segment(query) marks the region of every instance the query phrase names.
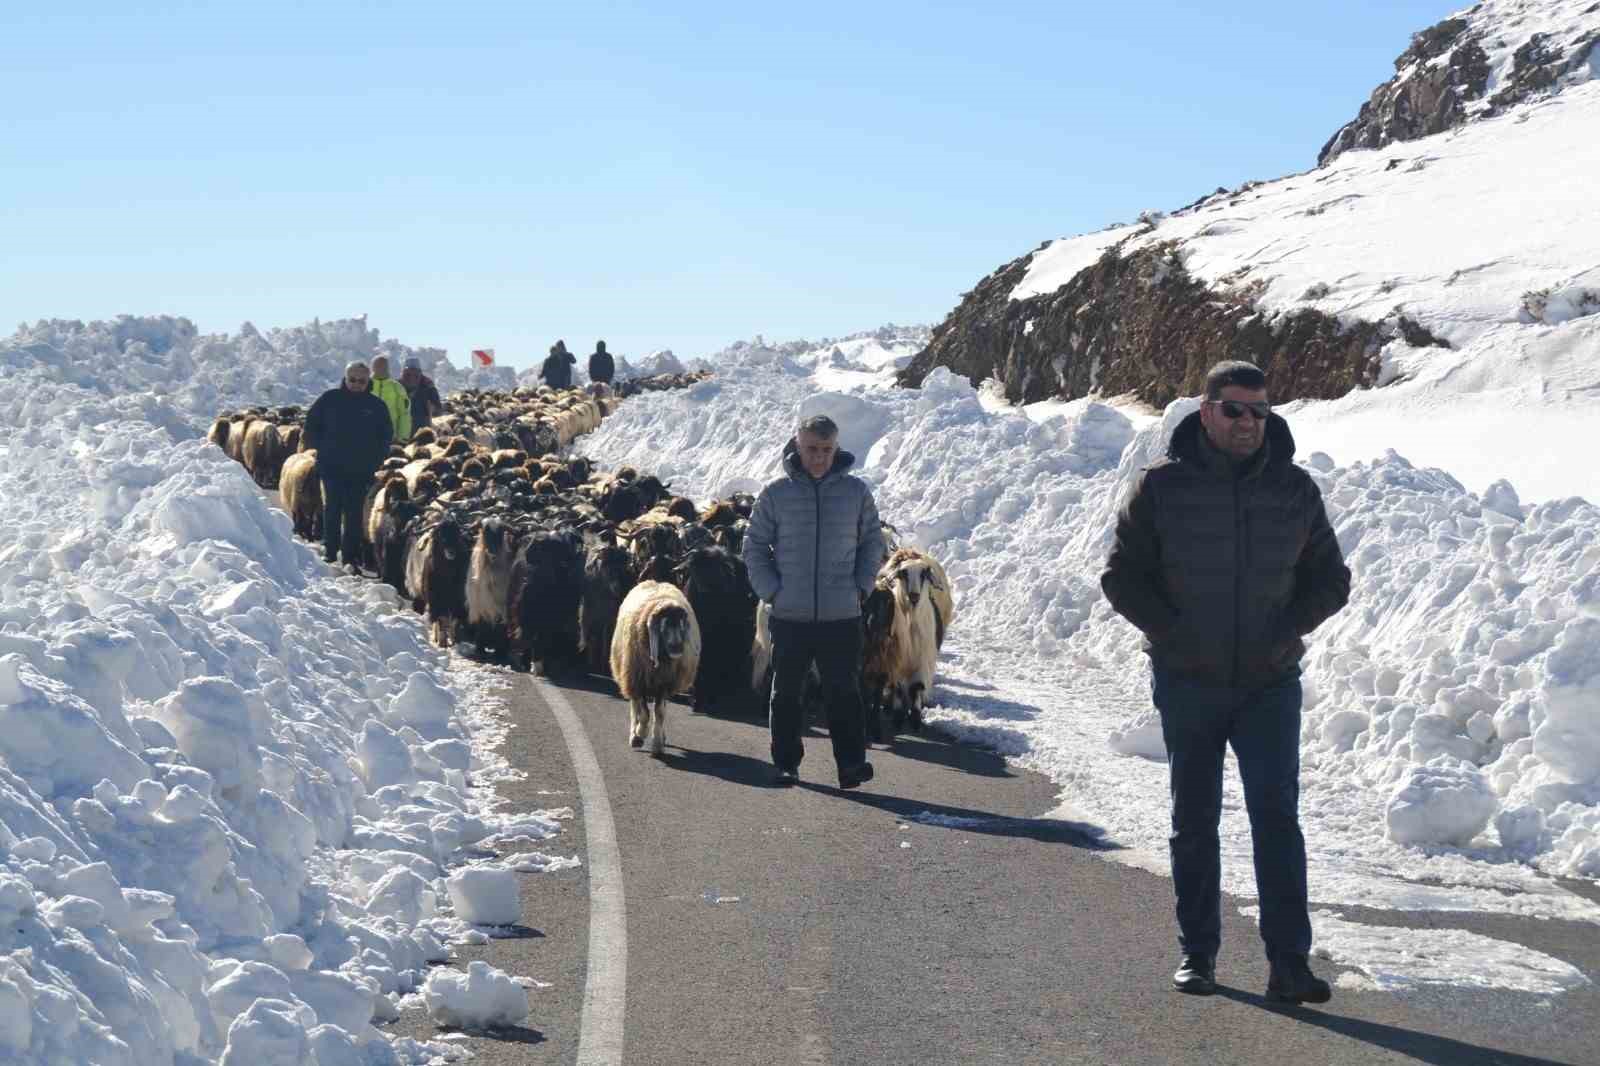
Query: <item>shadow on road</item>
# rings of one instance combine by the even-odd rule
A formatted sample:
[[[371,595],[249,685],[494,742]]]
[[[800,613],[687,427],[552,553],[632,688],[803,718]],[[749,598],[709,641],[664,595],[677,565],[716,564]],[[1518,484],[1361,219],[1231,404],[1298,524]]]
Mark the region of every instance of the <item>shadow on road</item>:
[[[1046,843],[1057,843],[1094,851],[1119,850],[1121,846],[1104,838],[1104,830],[1091,824],[1060,819],[1011,817],[973,809],[957,807],[879,793],[839,789],[832,786],[802,780],[800,787],[827,793],[890,813],[901,820],[916,824],[980,834],[1024,838]]]
[[[887,747],[894,755],[976,775],[999,778],[1008,778],[1016,776],[1006,764],[1004,757],[988,749],[960,743],[940,737],[935,730],[929,736],[897,735]]]
[[[475,925],[474,928],[484,933],[493,940],[515,940],[544,938],[545,934],[539,929],[519,924],[497,926],[485,925]]]
[[[673,769],[710,776],[732,783],[765,788],[773,787],[773,767],[768,761],[734,753],[722,752],[705,752],[671,747],[658,761]]]
[[[452,1027],[441,1027],[441,1032],[462,1032],[476,1038],[510,1044],[537,1045],[545,1042],[546,1038],[540,1030],[522,1026],[511,1026],[502,1028],[486,1029],[456,1029]]]
[[[1494,1064],[1498,1066],[1570,1066],[1559,1061],[1474,1045],[1450,1038],[1365,1020],[1331,1014],[1299,1006],[1270,1003],[1263,996],[1218,984],[1217,994],[1236,1002],[1291,1017],[1296,1021],[1381,1048],[1397,1052],[1433,1066],[1470,1066],[1474,1064]]]

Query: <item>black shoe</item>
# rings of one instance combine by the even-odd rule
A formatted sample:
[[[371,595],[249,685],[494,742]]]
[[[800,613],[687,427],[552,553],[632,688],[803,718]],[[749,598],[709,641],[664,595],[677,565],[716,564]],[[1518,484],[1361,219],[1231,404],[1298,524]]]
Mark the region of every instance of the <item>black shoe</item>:
[[[1174,988],[1183,993],[1194,995],[1210,995],[1215,993],[1216,989],[1214,970],[1214,961],[1210,956],[1199,954],[1187,954],[1183,958],[1180,966],[1173,976],[1172,981]]]
[[[337,555],[330,555],[325,553],[322,557],[324,562],[329,565],[337,565]]]
[[[774,773],[773,784],[777,787],[790,787],[796,785],[799,781],[798,770],[789,768],[780,768]]]
[[[1268,982],[1265,997],[1269,1002],[1286,1003],[1327,1003],[1331,998],[1331,988],[1329,983],[1319,978],[1310,970],[1306,956],[1293,955],[1281,957],[1270,962]]]
[[[868,781],[873,780],[874,772],[872,765],[866,761],[856,766],[839,770],[839,789],[853,789]]]

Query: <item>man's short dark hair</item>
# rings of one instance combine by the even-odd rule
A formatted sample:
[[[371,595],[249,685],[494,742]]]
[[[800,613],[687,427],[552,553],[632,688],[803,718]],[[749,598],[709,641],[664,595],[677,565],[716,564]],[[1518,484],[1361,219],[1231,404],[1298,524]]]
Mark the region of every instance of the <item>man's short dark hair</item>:
[[[1267,387],[1264,372],[1252,363],[1240,360],[1228,360],[1217,364],[1208,372],[1205,387],[1205,395],[1208,400],[1218,400],[1224,387],[1235,386],[1252,390],[1263,390]]]
[[[839,432],[837,424],[828,416],[819,414],[806,417],[799,425],[797,433],[808,433],[822,439],[833,439],[837,437]]]

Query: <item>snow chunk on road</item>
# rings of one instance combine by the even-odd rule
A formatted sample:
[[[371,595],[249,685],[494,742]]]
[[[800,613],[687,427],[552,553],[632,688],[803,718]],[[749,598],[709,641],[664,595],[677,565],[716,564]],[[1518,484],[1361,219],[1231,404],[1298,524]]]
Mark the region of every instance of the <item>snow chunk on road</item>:
[[[1498,808],[1498,800],[1488,781],[1480,771],[1463,764],[1452,765],[1448,757],[1412,768],[1391,797],[1386,812],[1389,839],[1404,844],[1451,844],[1466,847],[1488,824]]]
[[[448,881],[449,895],[458,917],[467,922],[484,925],[511,925],[519,922],[522,915],[516,874],[508,869],[483,866],[462,868],[450,875]]]
[[[440,968],[431,973],[423,990],[424,1000],[430,1016],[437,1025],[474,1029],[505,1027],[522,1022],[530,1013],[526,990],[506,973],[481,961],[472,961],[466,974]]]

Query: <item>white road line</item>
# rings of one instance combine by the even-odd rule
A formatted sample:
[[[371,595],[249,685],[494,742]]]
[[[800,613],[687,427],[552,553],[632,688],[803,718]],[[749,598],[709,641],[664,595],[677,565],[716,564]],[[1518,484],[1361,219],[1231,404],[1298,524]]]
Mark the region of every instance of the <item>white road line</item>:
[[[626,910],[623,876],[610,804],[600,768],[580,719],[559,688],[539,679],[535,684],[557,719],[569,748],[580,791],[587,842],[587,863],[591,910],[586,983],[581,1018],[576,1066],[618,1066],[623,1060],[627,957]]]

